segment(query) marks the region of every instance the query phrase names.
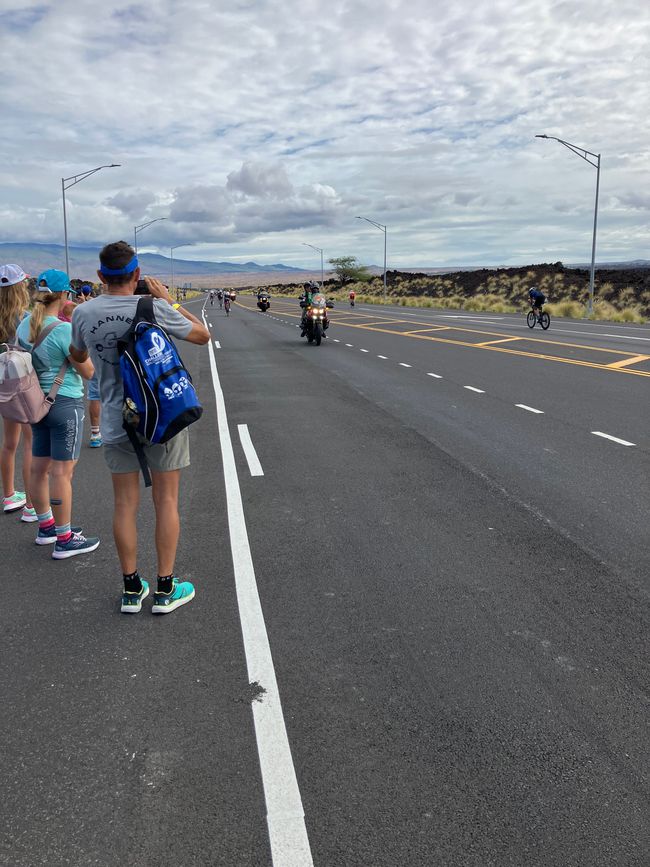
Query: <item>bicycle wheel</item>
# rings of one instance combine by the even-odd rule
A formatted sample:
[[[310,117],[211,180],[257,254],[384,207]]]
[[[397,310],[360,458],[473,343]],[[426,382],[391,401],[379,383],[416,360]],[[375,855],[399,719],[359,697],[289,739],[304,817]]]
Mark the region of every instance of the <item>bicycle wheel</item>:
[[[543,330],[548,330],[550,323],[550,315],[546,312],[542,312],[540,319],[540,323]]]
[[[526,321],[529,328],[534,328],[536,321],[536,316],[535,312],[531,310],[527,315]]]

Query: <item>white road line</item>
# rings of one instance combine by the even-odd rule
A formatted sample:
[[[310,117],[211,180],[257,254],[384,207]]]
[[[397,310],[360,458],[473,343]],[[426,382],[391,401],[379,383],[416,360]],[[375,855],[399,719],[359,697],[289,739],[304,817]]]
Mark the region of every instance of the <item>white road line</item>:
[[[388,360],[386,356],[381,355],[377,355],[377,357],[384,360]]]
[[[470,390],[477,393],[486,393],[482,390],[471,386],[464,386],[465,389]]]
[[[351,348],[353,348],[353,345],[348,343],[346,343],[345,346]]]
[[[516,404],[515,406],[524,410],[537,414],[544,414],[544,411],[522,404]]]
[[[221,345],[219,341],[215,340],[214,342],[217,349],[221,349]]]
[[[262,467],[252,441],[247,424],[238,424],[238,430],[240,439],[248,464],[251,476],[263,476],[264,474]]]
[[[592,434],[609,440],[622,445],[630,447],[631,446],[635,446],[636,444],[613,436],[603,432],[593,431],[592,430]]]
[[[430,372],[428,372],[427,375],[434,378],[438,379],[442,379],[443,377],[434,373]]]
[[[334,339],[334,342],[339,343],[340,343],[340,340],[338,339]]]
[[[209,344],[210,362],[215,396],[226,493],[232,558],[249,682],[263,688],[258,700],[252,700],[252,710],[265,798],[272,860],[275,867],[314,867],[304,819],[304,812],[288,740],[271,652],[256,582],[224,398],[219,379],[214,350]]]
[[[360,351],[364,353],[368,353],[369,351],[366,349],[360,349]]]
[[[400,362],[399,365],[406,368],[411,368],[411,365],[406,363]]]

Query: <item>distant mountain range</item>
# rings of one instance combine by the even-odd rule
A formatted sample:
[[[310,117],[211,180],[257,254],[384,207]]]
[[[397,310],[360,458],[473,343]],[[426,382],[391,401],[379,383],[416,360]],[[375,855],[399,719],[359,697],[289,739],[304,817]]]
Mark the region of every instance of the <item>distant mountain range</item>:
[[[43,244],[0,243],[0,263],[18,263],[28,274],[35,275],[49,268],[65,269],[65,251],[63,245]],[[300,274],[302,270],[281,264],[260,265],[252,261],[240,264],[235,263],[188,260],[174,257],[173,264],[174,274],[180,277],[209,276],[218,274],[295,272]],[[96,271],[99,265],[98,256],[100,248],[91,248],[69,247],[70,277],[97,281]],[[152,276],[169,277],[171,273],[171,259],[161,255],[142,252],[138,257],[142,271]]]

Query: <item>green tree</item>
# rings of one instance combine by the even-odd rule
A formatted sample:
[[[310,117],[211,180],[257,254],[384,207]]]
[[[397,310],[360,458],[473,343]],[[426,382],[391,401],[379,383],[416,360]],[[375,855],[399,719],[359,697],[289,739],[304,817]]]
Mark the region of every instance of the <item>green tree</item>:
[[[352,255],[329,259],[328,262],[332,266],[338,280],[344,285],[353,282],[366,282],[370,280],[371,276],[368,272],[367,267],[359,264],[357,258]]]

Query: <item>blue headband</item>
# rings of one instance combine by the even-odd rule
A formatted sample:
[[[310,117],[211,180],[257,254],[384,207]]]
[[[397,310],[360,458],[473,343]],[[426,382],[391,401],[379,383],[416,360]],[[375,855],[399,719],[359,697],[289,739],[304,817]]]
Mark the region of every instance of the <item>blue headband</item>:
[[[100,269],[101,273],[107,276],[117,276],[129,274],[139,267],[138,258],[134,255],[131,261],[123,267],[119,269],[111,269],[101,263]]]

